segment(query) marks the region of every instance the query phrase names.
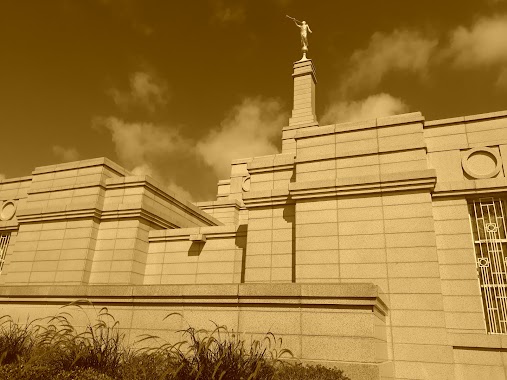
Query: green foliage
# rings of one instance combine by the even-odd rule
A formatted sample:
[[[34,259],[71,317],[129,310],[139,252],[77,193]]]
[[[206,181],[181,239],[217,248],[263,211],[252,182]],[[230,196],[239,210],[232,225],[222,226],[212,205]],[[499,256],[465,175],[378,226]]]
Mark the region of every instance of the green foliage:
[[[35,339],[38,328],[35,324],[35,320],[22,325],[18,324],[9,316],[2,316],[0,319],[0,365],[13,363],[22,357],[30,354],[35,344]]]
[[[342,370],[334,368],[330,369],[321,365],[302,365],[300,362],[292,365],[283,365],[279,367],[273,380],[350,380],[350,378],[344,375]]]
[[[158,352],[152,352],[148,353],[144,352],[133,355],[128,359],[124,363],[120,370],[120,374],[118,378],[124,380],[134,380],[171,379],[171,375],[178,369],[178,363],[171,357]]]
[[[76,368],[93,368],[107,374],[116,375],[125,355],[128,355],[128,350],[124,345],[124,334],[120,334],[119,324],[105,307],[98,312],[94,324],[89,319],[87,325],[83,332],[78,332],[69,320],[70,314],[63,312],[49,319],[47,326],[43,327],[44,331],[40,335],[40,346],[45,348],[43,358],[45,362],[56,363],[64,369],[69,370]],[[76,302],[70,305],[81,306]]]
[[[66,371],[60,371],[52,380],[114,380],[114,378],[107,375],[101,372],[94,368],[79,368],[74,370]]]
[[[204,330],[196,330],[190,327],[182,332],[189,338],[190,344],[186,352],[177,349],[180,366],[179,370],[175,375],[175,379],[221,379],[233,380],[250,379],[267,380],[273,377],[275,370],[273,363],[285,354],[292,356],[291,351],[284,349],[276,350],[276,340],[273,334],[267,334],[263,342],[254,339],[247,347],[244,341],[236,334],[229,332],[225,326],[217,326],[210,334]]]
[[[10,364],[11,365],[0,366],[0,379],[5,380],[46,380],[50,379],[55,380],[115,380],[116,378],[111,377],[93,368],[79,368],[67,371],[49,366],[41,366],[37,364],[27,367],[23,367],[19,365]]]
[[[94,323],[89,320],[83,331],[79,331],[72,325],[70,313],[64,311],[53,317],[20,325],[7,316],[0,319],[0,379],[5,380],[143,380],[303,380],[350,380],[339,370],[316,366],[308,366],[288,364],[280,359],[293,356],[289,350],[282,348],[282,340],[269,333],[261,340],[244,341],[239,334],[230,331],[224,326],[217,325],[213,331],[197,330],[191,327],[180,331],[184,339],[174,344],[167,343],[151,348],[142,348],[135,350],[124,345],[125,336],[120,331],[118,323],[105,307],[96,312]],[[145,336],[137,342],[141,343],[158,338],[154,336]],[[87,301],[79,300],[69,305],[82,309],[80,304]]]

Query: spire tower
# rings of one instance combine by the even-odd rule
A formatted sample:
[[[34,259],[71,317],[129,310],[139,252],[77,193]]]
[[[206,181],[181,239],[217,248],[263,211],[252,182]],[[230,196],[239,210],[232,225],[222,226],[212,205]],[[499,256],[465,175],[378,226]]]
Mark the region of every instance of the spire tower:
[[[293,66],[294,98],[292,114],[289,120],[289,126],[283,128],[282,143],[282,149],[283,153],[295,152],[295,142],[294,137],[297,130],[302,128],[318,126],[315,110],[315,89],[317,81],[314,66],[311,59],[304,59],[295,62]]]

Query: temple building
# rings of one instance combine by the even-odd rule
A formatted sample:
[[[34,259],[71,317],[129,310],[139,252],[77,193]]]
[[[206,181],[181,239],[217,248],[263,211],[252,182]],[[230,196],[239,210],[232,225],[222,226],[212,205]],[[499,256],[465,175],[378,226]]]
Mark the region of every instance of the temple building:
[[[229,178],[219,181],[216,200],[193,204],[146,176],[136,176],[108,159],[101,158],[35,168],[29,176],[0,181],[0,298],[2,313],[23,319],[54,315],[62,305],[80,298],[108,307],[132,342],[137,335],[147,332],[171,339],[185,326],[212,328],[210,320],[250,336],[273,332],[302,361],[340,367],[351,379],[505,379],[507,375],[507,227],[507,111],[429,121],[419,112],[332,125],[319,125],[315,112],[316,72],[311,59],[293,63],[294,100],[292,114],[283,130],[281,154],[233,160]],[[171,311],[181,313],[164,320]]]

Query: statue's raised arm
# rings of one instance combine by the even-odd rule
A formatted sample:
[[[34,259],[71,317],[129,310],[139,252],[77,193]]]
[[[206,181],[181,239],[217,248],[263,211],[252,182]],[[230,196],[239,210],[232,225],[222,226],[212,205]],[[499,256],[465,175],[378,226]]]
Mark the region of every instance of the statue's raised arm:
[[[294,21],[296,25],[300,28],[301,42],[303,56],[301,60],[307,60],[306,55],[308,51],[308,32],[312,33],[312,32],[308,24],[304,21],[300,22],[300,21],[294,18],[287,15],[286,16]]]

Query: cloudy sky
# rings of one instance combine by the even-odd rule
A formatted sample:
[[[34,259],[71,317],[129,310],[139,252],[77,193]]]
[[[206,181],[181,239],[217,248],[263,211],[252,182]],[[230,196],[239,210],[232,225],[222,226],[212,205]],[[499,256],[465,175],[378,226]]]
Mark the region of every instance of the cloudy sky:
[[[287,125],[292,99],[292,63],[300,58],[299,30],[285,15],[308,21],[311,28],[309,57],[313,59],[317,74],[317,112],[321,125],[420,110],[428,120],[503,110],[507,109],[507,0],[365,0],[361,1],[255,0],[198,0],[192,1],[156,0],[0,0],[0,123],[2,154],[0,162],[0,178],[29,175],[35,166],[106,156],[135,173],[148,174],[197,201],[215,199],[217,179],[228,178],[230,160],[237,158],[271,154],[279,152],[282,126]]]

